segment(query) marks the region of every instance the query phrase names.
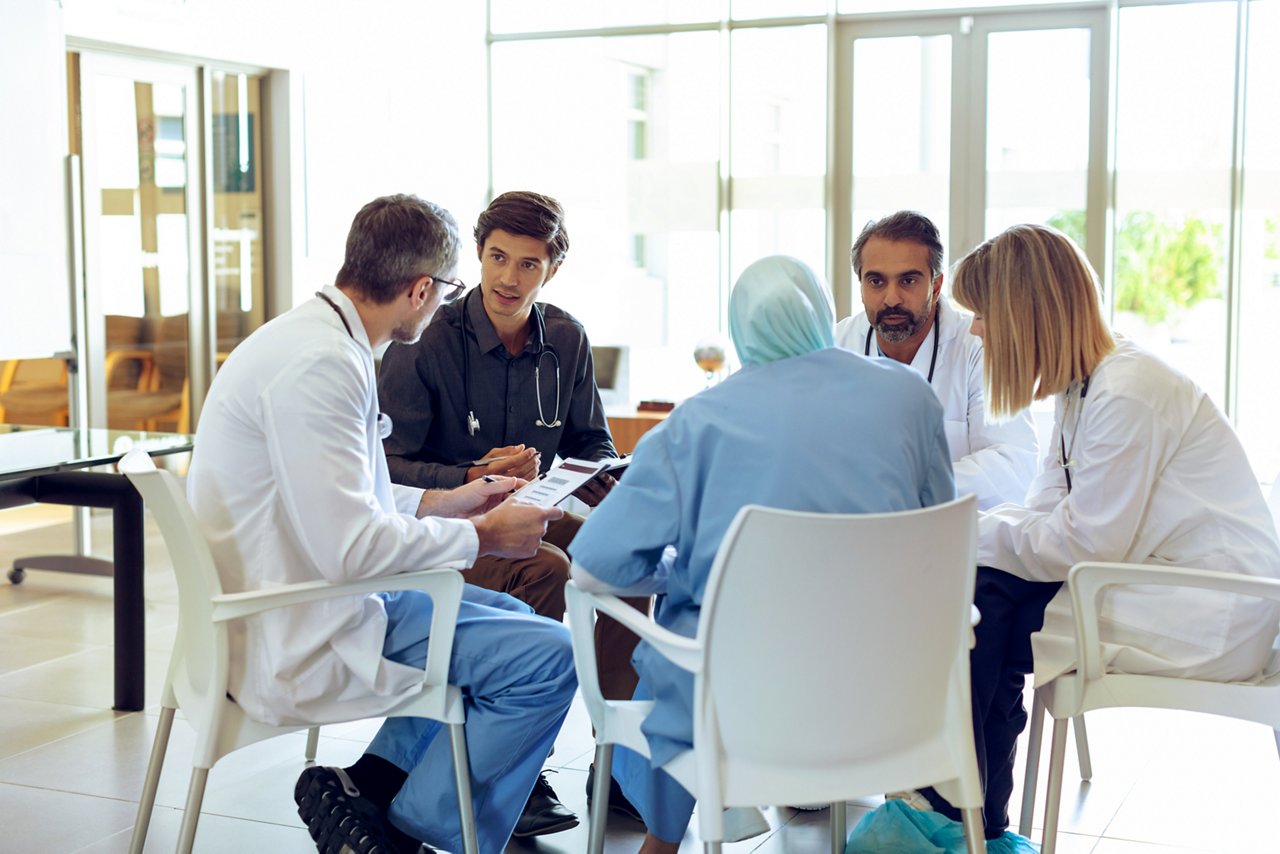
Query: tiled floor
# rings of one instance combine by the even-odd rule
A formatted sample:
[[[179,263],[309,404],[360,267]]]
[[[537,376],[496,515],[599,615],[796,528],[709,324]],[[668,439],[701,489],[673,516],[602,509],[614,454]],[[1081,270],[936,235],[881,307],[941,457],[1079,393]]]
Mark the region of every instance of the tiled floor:
[[[116,852],[126,850],[156,719],[156,704],[176,619],[176,595],[159,538],[152,532],[147,539],[147,711],[123,715],[111,712],[111,581],[33,571],[19,587],[0,581],[0,848],[7,852]],[[1264,728],[1192,714],[1117,710],[1089,716],[1096,779],[1080,786],[1073,762],[1068,769],[1060,850],[1066,854],[1174,854],[1178,852],[1259,852],[1280,850],[1270,816],[1280,798],[1280,767],[1271,733]],[[297,734],[247,748],[221,761],[211,773],[196,845],[197,851],[306,852],[315,850],[294,811],[290,793],[302,763],[303,735]],[[71,541],[62,513],[45,507],[0,512],[0,567],[8,567],[15,555],[64,551]],[[173,850],[187,778],[191,731],[178,722],[166,762],[147,851]],[[585,779],[592,745],[584,709],[576,704],[557,742],[550,778],[565,802],[585,816]],[[731,852],[826,852],[826,812],[802,813],[784,807],[766,811],[774,828],[769,835],[726,847]],[[327,765],[353,761],[376,728],[376,721],[323,729],[319,759]],[[510,846],[510,852],[582,852],[586,846],[585,823],[572,831]],[[627,853],[638,849],[641,828],[623,817],[612,817],[606,850]],[[109,555],[109,519],[95,519],[96,552]],[[878,802],[872,797],[849,809],[850,826]],[[699,848],[691,833],[681,850]]]

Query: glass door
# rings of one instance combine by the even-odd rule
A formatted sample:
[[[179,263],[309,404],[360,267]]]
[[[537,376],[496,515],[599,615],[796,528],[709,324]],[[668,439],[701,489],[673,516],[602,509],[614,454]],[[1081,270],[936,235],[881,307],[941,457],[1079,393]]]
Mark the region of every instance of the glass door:
[[[195,68],[137,59],[85,53],[79,59],[79,105],[83,174],[87,341],[86,379],[89,392],[88,424],[122,429],[191,430],[191,330],[201,328],[204,318],[197,282],[204,258],[199,229],[200,209],[197,133],[197,81]]]
[[[951,262],[988,237],[1017,222],[1049,222],[1069,232],[1083,245],[1100,271],[1105,269],[1102,253],[1107,194],[1106,173],[1107,48],[1105,15],[1098,10],[854,21],[842,24],[837,62],[836,169],[835,235],[837,257],[843,254],[866,222],[900,209],[919,209],[938,225]],[[840,315],[861,310],[846,255],[833,276]]]
[[[209,161],[212,167],[211,202],[211,274],[213,288],[210,312],[215,321],[211,332],[217,366],[236,345],[266,321],[264,234],[265,219],[262,152],[263,132],[263,74],[216,70],[206,72],[211,127]]]

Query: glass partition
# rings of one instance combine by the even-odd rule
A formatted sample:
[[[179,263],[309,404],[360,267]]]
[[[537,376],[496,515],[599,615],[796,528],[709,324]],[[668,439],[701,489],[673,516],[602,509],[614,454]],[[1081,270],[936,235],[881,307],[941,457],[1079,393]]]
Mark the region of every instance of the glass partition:
[[[544,292],[544,299],[574,314],[585,326],[593,344],[630,346],[630,389],[634,398],[686,396],[705,382],[691,354],[701,337],[719,329],[721,300],[718,228],[720,124],[719,35],[716,31],[655,36],[498,43],[493,48],[494,111],[493,148],[494,192],[528,188],[553,195],[563,203],[572,246],[562,268]],[[554,118],[548,111],[548,92],[555,92]],[[529,86],[530,69],[537,68],[538,86]]]
[[[1225,402],[1227,317],[1226,310],[1227,217],[1230,205],[1236,3],[1217,2],[1120,9],[1116,161],[1115,267],[1109,289],[1116,327],[1187,373],[1221,405]]]
[[[261,160],[262,142],[262,76],[215,71],[211,72],[213,203],[213,268],[216,314],[216,350],[219,363],[234,346],[266,320],[265,293],[263,181]]]

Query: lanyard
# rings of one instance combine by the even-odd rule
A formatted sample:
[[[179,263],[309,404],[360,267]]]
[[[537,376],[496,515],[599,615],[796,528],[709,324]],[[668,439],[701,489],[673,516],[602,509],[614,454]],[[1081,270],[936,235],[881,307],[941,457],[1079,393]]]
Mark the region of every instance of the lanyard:
[[[1074,463],[1068,451],[1074,451],[1074,445],[1077,437],[1085,399],[1088,389],[1090,379],[1087,375],[1082,382],[1077,406],[1072,442],[1069,450],[1066,444],[1064,435],[1067,413],[1064,408],[1062,423],[1059,430],[1060,449],[1059,462],[1065,477],[1067,492],[1070,493],[1072,489],[1072,478],[1070,470]]]
[[[337,304],[323,292],[318,291],[314,294],[323,300],[337,313],[345,329],[352,340],[356,340],[349,322]],[[385,440],[391,435],[393,425],[390,417],[379,411],[377,415],[376,422],[379,434],[379,438]]]
[[[317,291],[315,295],[323,300],[336,312],[349,336],[355,341],[355,337],[349,322],[339,307],[334,301],[321,291]]]
[[[932,332],[934,336],[930,363],[926,381],[931,385],[934,374],[939,349],[940,335],[940,305],[935,310],[933,328]],[[875,334],[875,329],[873,325],[869,330],[865,344],[864,351],[864,356],[870,356],[870,347],[871,341]]]

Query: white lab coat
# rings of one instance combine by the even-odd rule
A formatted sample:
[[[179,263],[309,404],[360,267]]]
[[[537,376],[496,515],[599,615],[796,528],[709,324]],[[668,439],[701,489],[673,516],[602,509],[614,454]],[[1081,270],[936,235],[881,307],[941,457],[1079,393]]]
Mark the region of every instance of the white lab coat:
[[[1190,567],[1280,578],[1280,553],[1275,526],[1236,434],[1215,405],[1191,380],[1123,338],[1094,371],[1081,407],[1078,385],[1057,397],[1052,448],[1031,487],[1026,507],[1004,505],[979,515],[979,562],[1031,580],[1063,581],[1074,563],[1089,560]],[[1222,593],[1185,589],[1133,586],[1107,593],[1101,613],[1105,658],[1115,670],[1230,681],[1252,678],[1266,665],[1280,620],[1277,603]],[[1037,685],[1075,667],[1074,626],[1069,596],[1065,587],[1048,606],[1042,631],[1032,636]],[[1073,486],[1068,495],[1057,448],[1063,423]]]
[[[1030,412],[1025,410],[1004,422],[993,422],[986,419],[982,341],[970,333],[972,315],[958,311],[945,296],[940,298],[940,322],[941,334],[931,387],[943,406],[946,433],[954,469],[957,495],[976,494],[981,510],[1006,502],[1022,503],[1036,467],[1037,439]],[[870,325],[864,312],[838,322],[835,337],[836,345],[865,355]],[[910,366],[927,379],[933,351],[936,326],[919,348]],[[879,355],[875,341],[871,342],[871,356]]]
[[[317,297],[263,326],[235,349],[216,376],[201,415],[188,482],[188,495],[209,541],[225,593],[323,579],[339,581],[442,566],[462,568],[474,563],[479,544],[469,520],[414,518],[423,490],[391,484],[377,424],[378,413],[373,356],[365,330],[352,302],[335,287],[322,291],[340,307],[351,328],[350,335],[332,307]],[[380,714],[414,689],[422,671],[382,658],[387,618],[379,598],[355,596],[274,611],[233,627],[231,657],[232,693],[250,716],[271,723],[305,723]]]

